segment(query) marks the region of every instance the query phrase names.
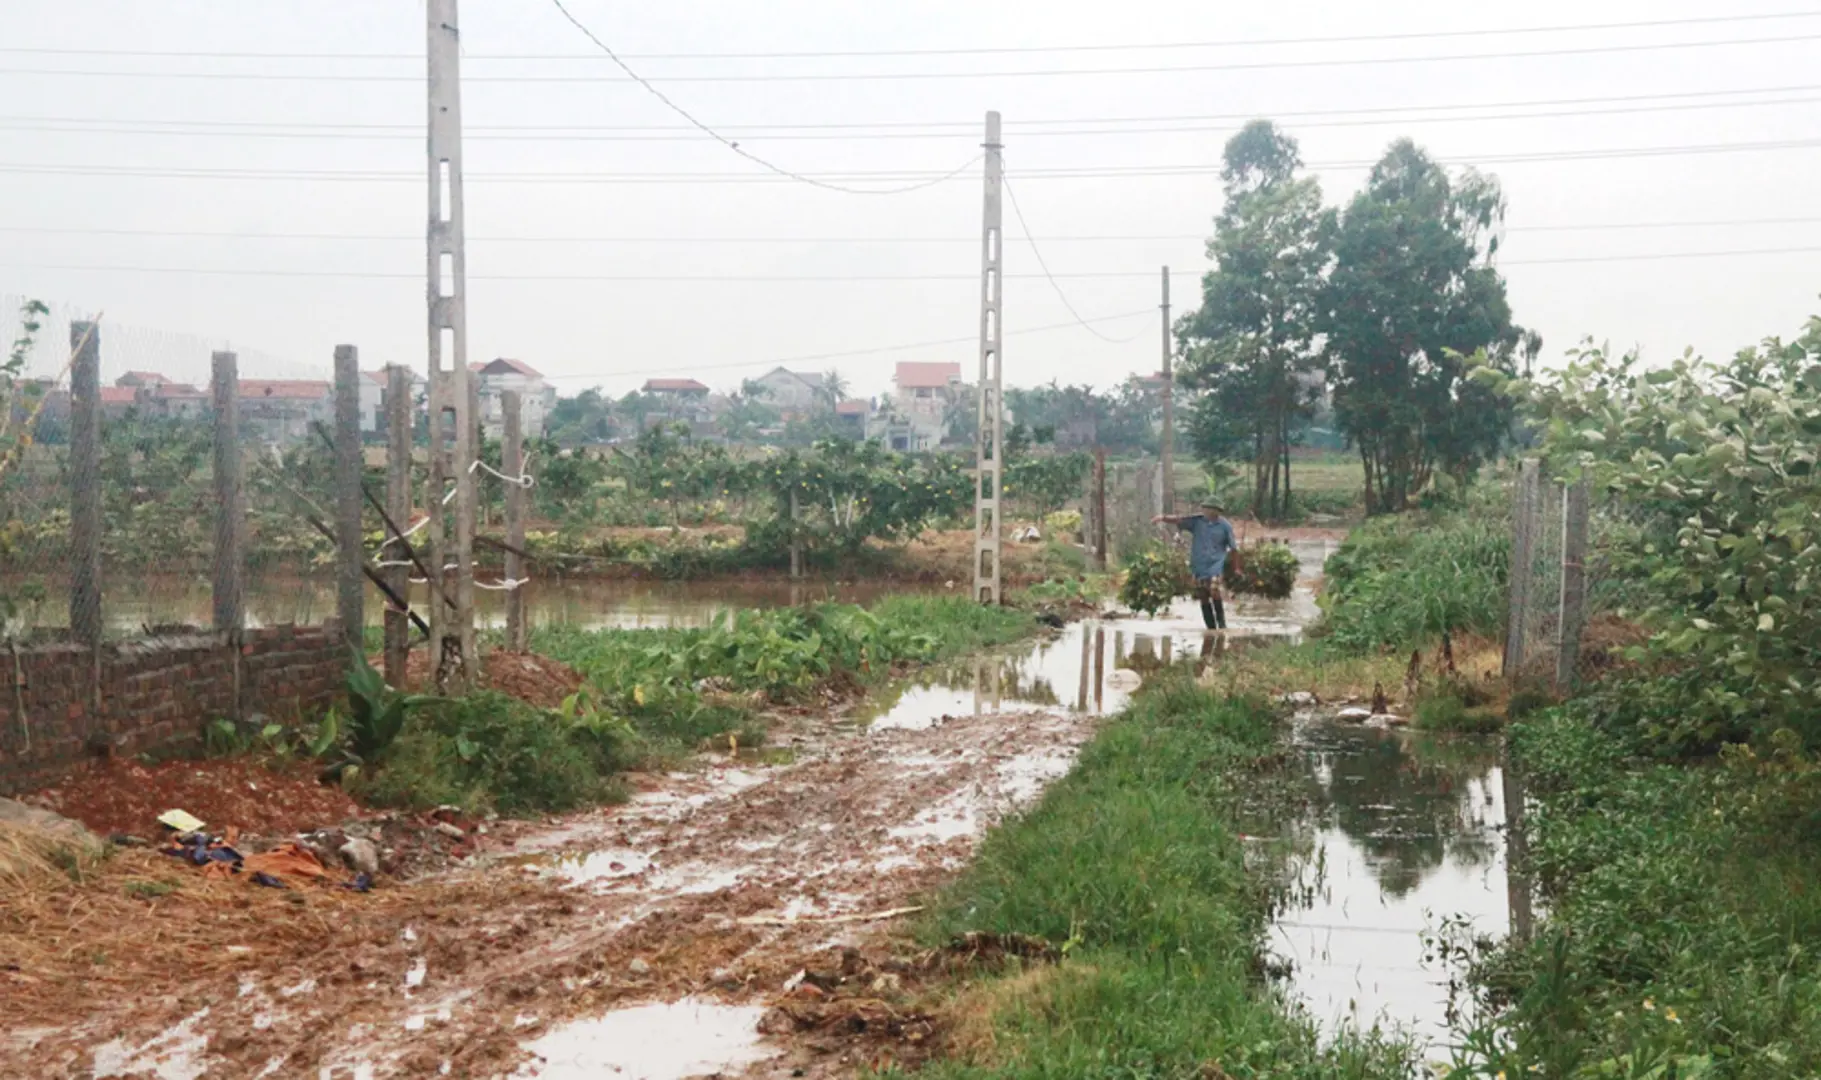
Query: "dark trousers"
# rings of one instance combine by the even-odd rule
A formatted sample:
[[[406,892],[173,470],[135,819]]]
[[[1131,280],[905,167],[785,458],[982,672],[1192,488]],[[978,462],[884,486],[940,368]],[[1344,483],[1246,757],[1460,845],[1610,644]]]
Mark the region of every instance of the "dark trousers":
[[[1223,601],[1219,591],[1217,582],[1212,579],[1197,579],[1193,595],[1198,602],[1204,619],[1205,626],[1210,629],[1226,629],[1226,624]]]

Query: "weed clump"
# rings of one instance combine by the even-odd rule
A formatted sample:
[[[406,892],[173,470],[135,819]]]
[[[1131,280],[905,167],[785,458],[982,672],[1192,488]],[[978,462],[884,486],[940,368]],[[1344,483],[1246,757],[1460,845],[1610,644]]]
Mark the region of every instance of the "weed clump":
[[[1235,553],[1237,557],[1227,562],[1224,582],[1231,591],[1279,599],[1290,596],[1300,573],[1300,561],[1289,547],[1281,543],[1267,541],[1250,545]]]
[[[1151,615],[1168,608],[1175,599],[1188,593],[1191,583],[1181,557],[1173,552],[1156,548],[1139,552],[1129,559],[1119,589],[1119,601],[1129,609]]]

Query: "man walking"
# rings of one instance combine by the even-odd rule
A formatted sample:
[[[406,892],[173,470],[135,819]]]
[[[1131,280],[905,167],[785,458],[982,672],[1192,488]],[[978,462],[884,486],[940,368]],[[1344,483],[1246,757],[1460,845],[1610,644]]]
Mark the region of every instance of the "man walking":
[[[1238,549],[1233,528],[1224,517],[1224,507],[1212,497],[1202,500],[1200,514],[1174,517],[1160,515],[1152,519],[1153,524],[1169,523],[1191,534],[1189,560],[1191,572],[1195,581],[1194,595],[1200,606],[1206,626],[1210,629],[1226,629],[1223,600],[1219,588],[1227,557]]]

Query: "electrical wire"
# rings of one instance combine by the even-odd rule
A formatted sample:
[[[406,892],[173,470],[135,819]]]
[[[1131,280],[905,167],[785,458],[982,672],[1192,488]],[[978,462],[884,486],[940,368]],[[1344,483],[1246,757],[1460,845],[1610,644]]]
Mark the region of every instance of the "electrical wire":
[[[571,274],[469,274],[467,280],[480,282],[595,283],[819,283],[977,282],[977,274],[859,274],[751,275],[729,274]],[[0,264],[0,269],[36,272],[106,272],[171,275],[423,281],[422,272],[314,270],[118,265],[46,264]],[[1782,247],[1559,257],[1498,261],[1498,267],[1591,263],[1643,262],[1718,257],[1765,256],[1821,253],[1821,246]],[[1156,270],[1142,271],[1099,271],[1002,275],[1008,280],[1037,280],[1045,278],[1083,280],[1156,279]],[[1198,277],[1205,271],[1197,269],[1171,270],[1172,276]]]
[[[1597,105],[1813,92],[1821,90],[1819,83],[1762,87],[1447,104],[1287,110],[1262,110],[1277,120],[1322,117],[1381,116],[1403,124],[1448,119],[1475,120],[1482,116],[1452,117],[1407,116],[1402,114],[1471,110],[1550,108],[1573,105]],[[206,129],[245,130],[251,128],[376,131],[397,132],[415,140],[422,138],[422,124],[341,123],[125,118],[58,116],[0,116],[0,123],[154,125]],[[718,125],[722,133],[775,137],[776,132],[817,131],[857,131],[864,137],[873,129],[948,129],[957,134],[976,135],[981,122],[976,118],[963,121],[918,121],[888,120],[845,122]],[[1243,113],[1029,118],[1006,120],[1004,127],[1025,137],[1038,134],[1033,128],[1075,125],[1246,122],[1261,114],[1260,109]],[[538,124],[486,125],[467,124],[464,136],[486,133],[686,132],[684,125],[600,125]],[[1689,107],[1700,107],[1704,102],[1689,102]]]
[[[1254,47],[1482,37],[1527,34],[1604,31],[1813,18],[1821,15],[1821,11],[1799,11],[1546,26],[1398,32],[1317,37],[1111,44],[1039,46],[989,46],[946,48],[764,52],[624,53],[628,60],[672,60],[791,59],[1026,54]],[[343,60],[422,60],[421,54],[400,53],[212,52],[12,46],[0,46],[0,54],[87,55],[157,58]],[[587,60],[591,56],[571,54],[536,54],[464,53],[464,60],[511,61]]]
[[[501,235],[468,235],[469,244],[525,243],[548,244],[588,243],[643,244],[979,244],[979,237],[949,236],[864,236],[842,235],[803,236]],[[338,242],[423,242],[423,234],[377,234],[264,232],[18,225],[0,225],[0,233],[44,235],[80,235],[160,238],[333,241]],[[1776,218],[1707,219],[1517,225],[1504,226],[1506,233],[1549,232],[1585,232],[1682,228],[1759,227],[1821,224],[1821,217],[1786,217]],[[1034,238],[1039,242],[1206,242],[1207,234],[1148,234],[1057,235]],[[1008,242],[1025,242],[1031,238],[1008,237]]]
[[[1082,328],[1104,341],[1116,344],[1130,343],[1146,331],[1141,330],[1130,337],[1119,339],[1108,337],[1083,319],[1050,269],[1039,248],[1019,205],[1009,177],[1002,177],[1001,183],[1025,239],[1039,267],[1063,306]]]
[[[616,54],[611,47],[571,13],[562,0],[550,0],[562,16],[595,45],[621,70],[669,109],[704,134],[720,143],[736,154],[781,177],[818,188],[853,195],[897,195],[910,193],[939,184],[963,172],[981,159],[977,156],[938,178],[883,190],[856,188],[812,177],[787,169],[741,147],[738,141],[722,134],[699,119],[638,73]]]
[[[421,182],[422,176],[414,172],[169,168],[0,162],[0,174],[170,178],[224,180],[305,180],[315,182]],[[1734,143],[1566,150],[1484,155],[1468,160],[1441,160],[1444,165],[1486,165],[1594,161],[1671,156],[1814,149],[1821,146],[1821,138]],[[546,172],[538,173],[470,173],[466,180],[481,183],[650,183],[679,184],[777,183],[784,178],[714,172],[630,172]],[[1021,174],[1024,179],[1107,179],[1217,175],[1223,166],[1213,163],[1133,166],[1099,166],[1032,169]],[[926,187],[956,178],[962,169],[943,174],[901,170],[855,171],[836,175],[845,180],[922,180]],[[1313,161],[1305,164],[1310,169],[1369,169],[1378,163],[1375,158],[1344,161]]]
[[[1478,123],[1803,105],[1821,102],[1821,97],[1803,97],[1649,105],[1630,105],[1604,108],[1411,118],[1395,117],[1307,121],[1296,124],[1298,130],[1393,126],[1446,123]],[[306,139],[348,141],[419,142],[422,134],[313,131],[257,131],[134,126],[122,127],[83,126],[49,123],[0,121],[0,130],[69,134],[125,135],[142,137]],[[665,133],[606,134],[589,131],[508,132],[463,134],[469,140],[516,142],[692,142],[699,136],[670,128]],[[745,137],[771,141],[944,140],[966,137],[976,133],[953,131],[821,132],[786,132]],[[1019,132],[1018,138],[1109,137],[1220,133],[1230,131],[1230,125],[1197,124],[1192,126],[1039,130]],[[961,167],[976,164],[978,156]]]
[[[1795,34],[1769,37],[1626,44],[1459,54],[1262,61],[1194,65],[959,72],[808,72],[666,76],[657,81],[668,83],[744,83],[783,82],[890,81],[1148,75],[1325,68],[1587,56],[1744,46],[1791,44],[1821,39],[1821,34]],[[48,68],[3,68],[0,75],[145,78],[149,79],[390,83],[421,81],[421,76],[274,72],[192,72],[95,70]],[[553,75],[464,76],[463,83],[588,83],[613,81],[606,76]],[[650,81],[634,72],[616,53],[612,59],[648,92],[658,93]]]

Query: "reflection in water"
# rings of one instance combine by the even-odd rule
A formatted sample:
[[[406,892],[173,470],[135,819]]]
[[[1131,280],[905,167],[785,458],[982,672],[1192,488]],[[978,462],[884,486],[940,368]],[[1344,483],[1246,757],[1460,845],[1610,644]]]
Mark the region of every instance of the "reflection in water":
[[[1199,612],[1190,603],[1154,619],[1089,620],[1068,625],[1058,635],[1032,644],[954,664],[923,669],[916,676],[873,692],[853,716],[876,727],[925,728],[948,716],[1027,712],[1064,707],[1097,715],[1121,710],[1142,681],[1137,676],[1174,660],[1194,658],[1203,665],[1215,662],[1229,648],[1246,641],[1292,640],[1295,634],[1282,624],[1284,606],[1311,601],[1303,590],[1298,597],[1276,602],[1237,597],[1229,606],[1230,630],[1214,633],[1201,628]],[[1061,689],[1073,687],[1074,695],[1066,699]]]
[[[869,603],[888,595],[937,590],[877,582],[817,583],[741,579],[709,582],[671,582],[586,579],[535,580],[526,593],[533,626],[574,626],[585,629],[628,629],[702,626],[728,611],[826,601]],[[212,617],[211,586],[207,576],[141,575],[128,584],[115,578],[106,583],[103,612],[111,632],[132,633],[144,626],[208,625]],[[266,575],[255,571],[249,575],[247,602],[249,625],[316,624],[335,616],[334,582],[329,579]],[[505,592],[483,588],[476,593],[476,615],[483,629],[504,626]],[[59,586],[48,591],[51,600],[26,613],[29,626],[67,626],[67,604],[58,602]],[[384,602],[370,587],[366,605],[368,623],[379,625]],[[429,599],[426,585],[413,588],[413,602],[421,608]]]
[[[1424,966],[1423,933],[1438,931],[1444,918],[1465,918],[1483,933],[1495,933],[1507,923],[1508,903],[1503,840],[1506,791],[1496,741],[1473,738],[1437,738],[1300,717],[1294,741],[1302,751],[1302,778],[1307,807],[1300,822],[1301,878],[1273,931],[1272,948],[1293,965],[1292,989],[1323,1025],[1387,1023],[1407,1027],[1428,1047],[1446,1035],[1447,972]]]

